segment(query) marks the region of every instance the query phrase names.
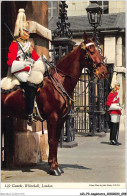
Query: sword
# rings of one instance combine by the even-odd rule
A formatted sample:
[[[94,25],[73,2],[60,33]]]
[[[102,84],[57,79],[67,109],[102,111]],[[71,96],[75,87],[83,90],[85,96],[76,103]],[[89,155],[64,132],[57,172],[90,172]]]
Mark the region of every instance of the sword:
[[[112,91],[115,96],[115,98],[116,98],[118,103],[121,108],[122,108],[122,107],[115,93],[113,88],[111,88]]]
[[[12,32],[6,23],[4,23],[4,24],[9,31],[12,37],[16,42],[23,53],[24,56],[26,60],[28,59],[27,55],[26,55],[21,46],[17,40],[14,36]]]

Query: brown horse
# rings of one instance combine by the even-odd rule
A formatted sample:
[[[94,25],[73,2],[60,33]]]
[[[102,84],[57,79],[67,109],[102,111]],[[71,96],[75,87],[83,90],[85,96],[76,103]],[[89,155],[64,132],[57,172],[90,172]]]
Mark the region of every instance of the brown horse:
[[[69,106],[68,101],[68,97],[71,96],[78,80],[80,78],[83,68],[86,67],[94,72],[96,77],[100,79],[104,79],[107,74],[107,69],[104,63],[102,57],[98,51],[95,44],[92,40],[87,40],[84,35],[84,40],[81,44],[68,54],[62,58],[57,62],[56,67],[57,73],[52,67],[49,71],[50,76],[46,76],[43,81],[43,86],[40,90],[40,92],[37,98],[37,102],[38,106],[41,116],[47,120],[48,133],[49,153],[48,162],[50,166],[50,174],[55,175],[59,175],[64,172],[59,167],[57,159],[57,153],[59,138],[60,140],[61,129],[66,118],[66,114]],[[2,114],[14,116],[25,119],[25,113],[26,113],[24,96],[23,98],[22,94],[22,89],[17,90],[12,92],[8,94],[2,94],[1,98],[2,108]],[[61,89],[57,86],[61,86],[65,89],[66,93],[63,93]]]

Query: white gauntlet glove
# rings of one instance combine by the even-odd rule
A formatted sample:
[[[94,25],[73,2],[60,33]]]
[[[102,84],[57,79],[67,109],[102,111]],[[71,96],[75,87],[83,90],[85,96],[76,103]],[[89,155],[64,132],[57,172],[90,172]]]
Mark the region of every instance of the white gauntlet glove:
[[[122,110],[122,108],[119,104],[115,103],[113,104],[111,104],[110,108],[109,106],[109,110]]]

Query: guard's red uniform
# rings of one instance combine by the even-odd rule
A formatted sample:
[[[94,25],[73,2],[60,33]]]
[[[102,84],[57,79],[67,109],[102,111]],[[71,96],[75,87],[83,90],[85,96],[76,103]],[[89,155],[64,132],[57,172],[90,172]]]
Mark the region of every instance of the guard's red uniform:
[[[112,104],[119,104],[120,99],[119,101],[119,99],[118,92],[116,91],[113,92],[111,91],[108,96],[108,98],[106,102],[106,104],[109,108],[111,105]],[[109,110],[109,114],[114,114],[121,115],[121,110]],[[115,97],[115,95],[116,95],[116,96]],[[117,98],[116,99],[116,97],[117,97]]]
[[[14,41],[13,41],[10,46],[9,49],[8,56],[7,65],[11,67],[14,60],[19,60],[19,57],[17,57],[17,54],[19,50],[18,44]],[[37,61],[39,57],[32,46],[30,46],[31,48],[30,58],[31,58],[35,61]]]

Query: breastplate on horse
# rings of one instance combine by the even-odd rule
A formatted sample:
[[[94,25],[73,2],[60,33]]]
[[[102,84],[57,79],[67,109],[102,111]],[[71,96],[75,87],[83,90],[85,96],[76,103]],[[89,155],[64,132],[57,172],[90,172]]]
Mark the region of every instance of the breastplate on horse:
[[[97,49],[96,44],[92,40],[88,39],[84,33],[84,40],[81,44],[68,54],[60,59],[53,68],[50,68],[48,72],[48,76],[45,77],[43,81],[43,85],[40,89],[40,92],[36,98],[40,114],[43,118],[47,120],[48,137],[49,149],[49,153],[48,162],[50,166],[49,174],[54,175],[60,175],[64,172],[59,166],[57,158],[57,154],[59,139],[60,139],[61,129],[66,119],[66,113],[69,107],[68,102],[68,98],[71,97],[75,87],[81,75],[83,68],[87,68],[94,72],[95,77],[102,79],[106,78],[107,73],[107,69],[103,61],[103,57],[102,57]],[[8,94],[2,94],[2,115],[9,115],[14,116],[25,119],[26,109],[27,106],[23,97],[21,88],[15,91]]]

